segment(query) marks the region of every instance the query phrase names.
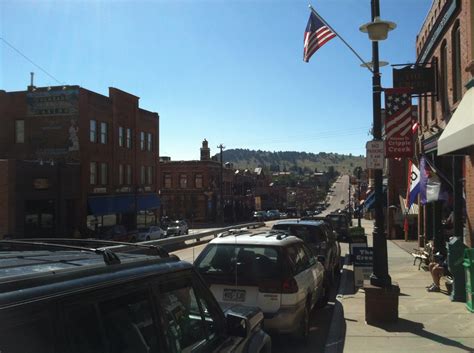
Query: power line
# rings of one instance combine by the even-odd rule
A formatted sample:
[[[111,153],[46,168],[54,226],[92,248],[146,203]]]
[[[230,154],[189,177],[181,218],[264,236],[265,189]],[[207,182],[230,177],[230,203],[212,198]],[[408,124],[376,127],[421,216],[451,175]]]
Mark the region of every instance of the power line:
[[[51,78],[59,84],[63,84],[65,83],[61,82],[48,72],[40,66],[34,62],[34,61],[24,54],[18,49],[11,44],[2,37],[0,37],[1,42],[2,41],[8,46],[16,52],[26,60],[32,64]]]

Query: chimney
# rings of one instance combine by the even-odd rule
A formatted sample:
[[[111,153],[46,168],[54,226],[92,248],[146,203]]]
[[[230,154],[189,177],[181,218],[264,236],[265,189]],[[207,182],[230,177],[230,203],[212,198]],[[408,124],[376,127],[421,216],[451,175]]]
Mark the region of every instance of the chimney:
[[[36,87],[34,85],[34,72],[30,72],[30,85],[28,87],[28,91],[33,91]]]

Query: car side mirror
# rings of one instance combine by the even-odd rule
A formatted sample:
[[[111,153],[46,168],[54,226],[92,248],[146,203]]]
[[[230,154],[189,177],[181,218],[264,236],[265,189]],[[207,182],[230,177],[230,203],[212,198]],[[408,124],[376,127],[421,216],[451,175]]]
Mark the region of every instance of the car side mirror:
[[[321,255],[319,255],[318,254],[317,259],[320,263],[324,265],[325,261],[325,256]]]
[[[227,333],[231,336],[238,337],[247,338],[249,334],[249,330],[250,326],[247,318],[229,312],[226,316],[226,323]]]

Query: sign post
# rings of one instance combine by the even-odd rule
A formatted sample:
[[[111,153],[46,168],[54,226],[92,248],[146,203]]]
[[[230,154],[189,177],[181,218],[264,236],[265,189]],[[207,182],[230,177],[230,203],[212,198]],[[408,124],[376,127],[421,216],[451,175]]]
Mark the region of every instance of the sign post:
[[[354,278],[356,288],[357,287],[362,287],[364,280],[368,280],[373,270],[373,248],[369,247],[365,244],[354,244],[353,251]]]
[[[373,140],[367,142],[366,147],[366,156],[367,156],[366,160],[367,166],[366,164],[367,169],[383,169],[384,161],[384,142],[380,140]]]

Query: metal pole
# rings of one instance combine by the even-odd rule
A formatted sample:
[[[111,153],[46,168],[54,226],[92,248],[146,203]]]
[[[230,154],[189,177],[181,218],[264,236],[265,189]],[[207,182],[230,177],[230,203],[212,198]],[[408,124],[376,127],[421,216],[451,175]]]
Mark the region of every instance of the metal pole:
[[[388,272],[387,244],[385,230],[383,211],[383,180],[382,169],[374,169],[374,190],[375,222],[373,234],[373,247],[374,251],[373,264],[373,272],[370,278],[370,282],[373,286],[382,287],[387,287],[391,286],[391,279]],[[373,100],[373,134],[374,140],[382,141],[381,116],[381,82],[379,68],[379,49],[377,41],[372,41],[372,52],[373,74],[372,82]],[[379,0],[371,0],[371,21],[380,16]]]
[[[357,174],[358,182],[358,226],[360,229],[361,225],[361,211],[360,207],[361,193],[361,171],[363,170],[359,167]]]
[[[221,223],[224,223],[224,214],[223,209],[224,211],[223,189],[223,182],[224,184],[223,177],[223,149],[225,149],[225,147],[222,143],[218,146],[217,146],[220,150],[220,206],[220,219]]]

